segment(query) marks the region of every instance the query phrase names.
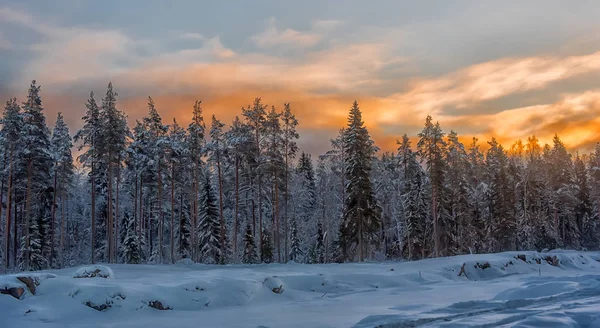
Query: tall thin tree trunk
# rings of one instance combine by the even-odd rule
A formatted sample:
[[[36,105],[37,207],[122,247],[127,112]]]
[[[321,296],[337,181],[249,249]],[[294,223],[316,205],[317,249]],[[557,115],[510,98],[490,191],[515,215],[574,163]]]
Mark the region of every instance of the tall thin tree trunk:
[[[91,181],[92,179],[91,188],[92,189],[91,196],[91,252],[91,263],[94,264],[95,262],[95,245],[96,231],[95,212],[96,208],[95,201],[96,197],[95,196],[95,181],[94,160],[92,160],[91,173]]]
[[[285,149],[285,186],[284,209],[284,223],[283,221],[284,227],[284,256],[286,259],[286,263],[289,254],[288,249],[288,225],[289,227],[288,220],[288,196],[289,178],[288,147],[287,141],[286,140]]]
[[[275,194],[275,210],[276,236],[277,252],[278,262],[281,262],[281,253],[280,232],[280,226],[279,211],[278,194],[279,196],[278,188],[279,190],[277,174],[277,169],[275,168],[274,190]]]
[[[28,272],[30,265],[30,225],[31,203],[31,179],[33,168],[33,164],[32,160],[29,160],[27,166],[27,178],[25,214],[25,247],[23,256],[24,260],[24,270]]]
[[[51,213],[51,224],[50,239],[51,243],[50,262],[51,267],[55,266],[54,265],[55,259],[55,228],[56,210],[57,188],[57,174],[56,169],[54,173],[53,186],[53,197]],[[1,195],[0,198],[1,200]]]
[[[225,228],[225,222],[223,212],[223,185],[221,169],[220,156],[219,152],[220,152],[219,146],[217,144],[217,165],[218,177],[219,193],[220,229],[220,243],[222,255],[221,256],[221,263],[225,263],[224,259],[226,247],[225,242],[226,229]]]
[[[232,239],[233,245],[234,258],[238,259],[237,258],[238,231],[239,227],[239,158],[236,153],[235,162],[235,201],[234,226]]]
[[[199,181],[199,155],[197,155],[195,159],[194,181],[193,202],[193,207],[192,214],[193,212],[192,224],[193,222],[192,231],[192,258],[198,261],[197,253],[197,238],[196,234],[198,213],[198,208],[199,204],[198,203]]]
[[[14,191],[13,191],[15,195],[15,199],[13,203],[14,210],[14,214],[13,235],[13,264],[16,268],[17,264],[18,242],[18,216],[16,196],[16,191],[17,193],[16,187]]]
[[[143,195],[143,184],[142,175],[140,172],[139,193],[139,213],[140,211],[139,220],[139,237],[141,241],[143,239],[143,235],[145,232],[144,216]]]
[[[13,175],[12,170],[13,172],[13,150],[11,150],[9,158],[10,162],[9,167],[8,195],[7,204],[6,223],[5,240],[6,243],[5,248],[5,274],[8,269],[10,265],[10,243],[11,221],[11,210]],[[14,251],[16,252],[16,248]]]
[[[434,240],[434,251],[435,257],[439,257],[440,256],[439,245],[439,235],[438,231],[437,212],[437,189],[434,185],[432,188],[432,216]]]
[[[108,213],[107,236],[106,236],[108,243],[108,263],[112,263],[113,246],[112,233],[113,226],[112,195],[113,184],[112,173],[112,163],[109,163],[108,170]]]
[[[60,249],[61,259],[60,266],[61,268],[64,264],[65,241],[65,228],[66,224],[65,219],[65,197],[68,197],[68,193],[66,193],[61,187],[61,198],[60,196],[61,202],[61,230],[60,245]],[[66,196],[64,195],[67,194]]]
[[[171,173],[171,213],[170,236],[170,247],[171,263],[174,263],[174,224],[175,210],[174,206],[175,182],[175,163],[173,160],[172,164]]]
[[[119,233],[119,218],[120,220],[119,211],[120,202],[119,197],[120,175],[120,169],[121,165],[120,158],[117,164],[116,181],[116,201],[114,221],[114,255],[113,260],[114,258],[116,263],[118,260],[118,243],[120,234]]]
[[[138,183],[137,174],[136,174],[134,179],[135,179],[134,200],[133,220],[134,224],[134,232],[137,233],[139,228],[138,227]]]
[[[159,157],[158,164],[158,198],[157,203],[158,211],[158,215],[160,218],[160,225],[158,230],[159,236],[159,261],[162,265],[163,261],[163,248],[164,226],[164,222],[163,199],[163,188],[161,170],[160,159]]]

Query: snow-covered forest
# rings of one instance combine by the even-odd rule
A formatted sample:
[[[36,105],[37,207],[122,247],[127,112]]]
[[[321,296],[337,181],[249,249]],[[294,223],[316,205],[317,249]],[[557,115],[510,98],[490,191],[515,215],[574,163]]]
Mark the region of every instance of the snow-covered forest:
[[[297,147],[298,123],[291,103],[271,107],[258,98],[243,108],[233,122],[221,122],[218,117],[204,117],[201,100],[190,105],[191,124],[183,127],[170,117],[161,117],[161,105],[148,98],[147,117],[131,123],[111,83],[101,95],[90,92],[89,99],[81,103],[82,129],[71,131],[59,113],[54,127],[47,127],[41,88],[33,81],[24,100],[9,99],[4,108],[0,137],[0,197],[1,241],[0,258],[7,271],[37,270],[91,263],[172,263],[184,259],[213,264],[286,262],[319,263],[393,259],[418,259],[462,254],[551,248],[598,249],[600,210],[600,145],[590,154],[570,154],[557,135],[551,145],[542,145],[534,136],[504,148],[494,137],[488,141],[471,140],[464,145],[455,131],[445,132],[432,117],[426,117],[423,129],[415,138],[399,133],[397,152],[381,152],[365,128],[358,102],[349,105],[348,123],[330,143],[330,150],[314,158]]]

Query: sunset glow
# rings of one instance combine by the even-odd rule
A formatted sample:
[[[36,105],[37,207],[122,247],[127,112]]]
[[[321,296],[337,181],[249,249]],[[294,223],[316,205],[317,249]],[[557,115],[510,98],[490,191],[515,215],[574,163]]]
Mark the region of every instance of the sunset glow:
[[[355,98],[359,101],[372,137],[383,150],[396,148],[395,140],[403,134],[416,135],[428,114],[441,123],[444,131],[456,130],[464,141],[476,135],[483,143],[494,136],[508,148],[512,142],[535,134],[542,142],[549,142],[556,132],[571,150],[590,150],[600,137],[597,127],[600,95],[600,52],[597,46],[598,8],[590,3],[565,11],[566,2],[544,1],[545,10],[553,20],[539,16],[537,4],[511,1],[499,5],[466,1],[413,4],[384,1],[377,20],[369,18],[369,4],[352,0],[337,10],[315,1],[281,7],[269,1],[212,5],[191,1],[178,2],[167,9],[157,1],[113,3],[101,7],[80,1],[66,1],[56,5],[26,1],[0,5],[0,96],[3,100],[17,94],[22,99],[30,81],[36,79],[41,86],[48,117],[52,121],[58,111],[65,113],[67,123],[75,130],[80,126],[86,97],[90,90],[101,91],[111,80],[119,94],[119,108],[128,113],[130,126],[146,112],[146,97],[152,95],[161,114],[168,122],[173,118],[186,125],[189,121],[194,100],[202,99],[207,117],[214,113],[227,124],[256,97],[280,109],[289,101],[300,122],[300,147],[315,154],[327,150],[328,142],[345,123],[347,111]]]

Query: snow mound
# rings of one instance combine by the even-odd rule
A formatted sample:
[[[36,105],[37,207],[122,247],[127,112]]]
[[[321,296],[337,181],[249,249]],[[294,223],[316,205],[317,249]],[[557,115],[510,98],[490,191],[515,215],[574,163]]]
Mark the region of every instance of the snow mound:
[[[175,263],[176,265],[187,266],[194,265],[195,263],[194,261],[189,258],[184,258],[179,260]]]
[[[268,288],[274,293],[279,294],[283,293],[284,289],[284,284],[281,280],[276,277],[268,277],[264,280],[263,285],[264,285]]]
[[[90,266],[80,267],[73,275],[73,278],[96,278],[94,277],[114,279],[114,273],[109,267],[101,265],[94,265]]]

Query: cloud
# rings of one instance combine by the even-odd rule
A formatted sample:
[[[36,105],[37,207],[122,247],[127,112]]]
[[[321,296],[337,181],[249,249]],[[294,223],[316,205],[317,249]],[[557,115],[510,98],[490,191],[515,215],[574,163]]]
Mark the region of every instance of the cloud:
[[[203,41],[207,38],[202,35],[203,34],[195,33],[185,33],[181,35],[180,38],[184,39],[193,40],[198,40]]]
[[[0,32],[0,50],[8,50],[13,48],[13,46],[11,42],[7,39],[5,35]]]
[[[318,43],[322,38],[322,36],[316,33],[310,32],[302,32],[289,28],[281,30],[276,27],[276,20],[272,16],[268,21],[265,29],[260,33],[255,35],[250,38],[258,47],[267,48],[280,46],[302,48],[311,47]],[[328,24],[323,22],[320,24]]]

